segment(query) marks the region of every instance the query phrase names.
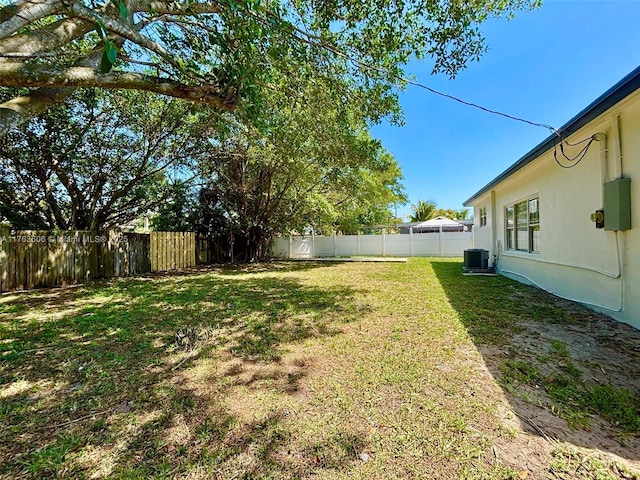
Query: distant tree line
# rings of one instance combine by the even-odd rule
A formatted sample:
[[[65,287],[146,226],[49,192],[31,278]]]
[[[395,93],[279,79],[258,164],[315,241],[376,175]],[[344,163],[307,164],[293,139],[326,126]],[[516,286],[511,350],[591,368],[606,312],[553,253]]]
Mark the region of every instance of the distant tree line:
[[[438,208],[436,203],[432,201],[427,201],[419,200],[416,204],[411,205],[412,213],[410,216],[410,222],[420,222],[425,221],[442,216],[450,219],[459,220],[465,220],[469,219],[469,210],[467,209],[456,210],[450,209],[444,209]]]

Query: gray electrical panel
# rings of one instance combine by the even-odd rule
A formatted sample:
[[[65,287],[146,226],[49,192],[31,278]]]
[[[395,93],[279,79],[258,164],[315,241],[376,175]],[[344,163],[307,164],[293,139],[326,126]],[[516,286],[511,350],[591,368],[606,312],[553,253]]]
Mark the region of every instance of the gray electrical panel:
[[[604,183],[604,229],[610,231],[627,230],[631,228],[631,215],[630,178],[617,178],[617,179]]]

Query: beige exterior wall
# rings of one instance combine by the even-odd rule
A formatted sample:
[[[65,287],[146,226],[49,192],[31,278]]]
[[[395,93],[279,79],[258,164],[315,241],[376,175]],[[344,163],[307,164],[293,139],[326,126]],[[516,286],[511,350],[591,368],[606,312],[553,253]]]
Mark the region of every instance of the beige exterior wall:
[[[486,194],[479,198],[478,198],[474,204],[473,216],[474,220],[473,230],[474,238],[474,247],[487,249],[490,253],[490,259],[489,263],[493,264],[494,255],[496,254],[492,231],[495,221],[492,209],[491,196],[490,194]],[[482,208],[486,209],[486,225],[482,226],[480,224],[480,209]]]
[[[474,247],[488,249],[496,259],[496,267],[501,273],[523,282],[536,285],[559,296],[575,300],[640,329],[640,92],[637,91],[566,139],[574,144],[599,132],[606,134],[606,141],[593,142],[586,155],[578,165],[565,170],[556,164],[552,149],[494,187],[493,191],[474,200]],[[506,250],[505,206],[533,196],[539,196],[541,248],[539,253]],[[596,229],[590,218],[591,213],[603,207],[603,182],[621,176],[631,178],[632,228],[621,233]],[[479,227],[479,209],[482,207],[487,208],[487,226]],[[584,144],[574,147],[565,147],[565,153],[574,156]]]

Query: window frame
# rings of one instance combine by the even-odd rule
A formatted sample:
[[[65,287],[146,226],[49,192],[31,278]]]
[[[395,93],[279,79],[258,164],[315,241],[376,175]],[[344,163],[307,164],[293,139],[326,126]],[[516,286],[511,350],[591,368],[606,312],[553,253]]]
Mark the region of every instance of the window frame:
[[[540,228],[540,207],[539,194],[535,194],[511,203],[505,204],[504,209],[505,235],[505,242],[506,250],[517,252],[532,253],[536,254],[540,252],[540,240],[539,236]]]
[[[487,225],[487,208],[485,207],[479,207],[479,220],[480,218],[479,225],[481,227],[483,227]]]
[[[515,219],[514,221],[515,213],[515,204],[505,205],[505,228],[506,226],[505,240],[506,250],[515,250]]]

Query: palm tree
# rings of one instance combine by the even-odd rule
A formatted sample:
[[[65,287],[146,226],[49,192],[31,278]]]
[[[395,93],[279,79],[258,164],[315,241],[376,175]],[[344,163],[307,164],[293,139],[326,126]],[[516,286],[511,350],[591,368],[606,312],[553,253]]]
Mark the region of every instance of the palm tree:
[[[411,207],[414,213],[410,217],[410,222],[419,222],[429,220],[436,209],[436,203],[432,201],[426,201],[418,200],[417,204],[412,205]]]
[[[459,220],[468,220],[469,218],[469,209],[464,208],[456,212],[456,219]]]

